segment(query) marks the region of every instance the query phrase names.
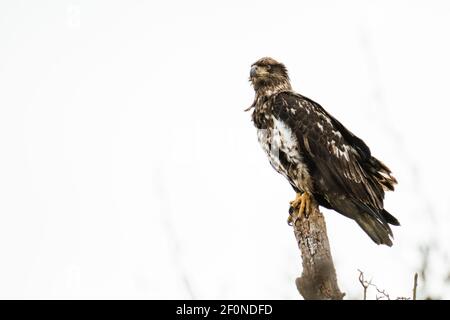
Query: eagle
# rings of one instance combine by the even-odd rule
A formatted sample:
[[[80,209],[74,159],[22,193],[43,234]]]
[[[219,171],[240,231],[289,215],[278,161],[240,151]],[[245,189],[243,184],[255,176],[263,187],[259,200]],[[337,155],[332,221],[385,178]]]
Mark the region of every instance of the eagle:
[[[307,215],[313,202],[328,209],[332,209],[356,222],[376,244],[392,245],[393,234],[389,225],[400,225],[398,220],[385,209],[383,203],[385,191],[393,191],[397,181],[387,166],[373,156],[365,142],[354,134],[316,102],[292,90],[286,66],[269,57],[264,57],[252,64],[250,71],[250,80],[255,92],[254,102],[246,111],[253,109],[251,117],[257,131],[258,140],[267,156],[272,167],[287,179],[296,193],[296,199],[290,202],[288,224],[295,223],[303,214]]]

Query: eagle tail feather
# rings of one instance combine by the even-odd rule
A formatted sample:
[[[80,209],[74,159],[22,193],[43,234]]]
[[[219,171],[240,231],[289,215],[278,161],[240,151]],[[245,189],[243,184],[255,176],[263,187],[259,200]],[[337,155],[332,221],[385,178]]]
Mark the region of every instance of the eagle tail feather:
[[[400,222],[392,215],[387,211],[384,208],[381,213],[387,222],[392,225],[399,226],[400,226]]]
[[[386,224],[381,223],[379,220],[375,219],[370,215],[366,213],[362,213],[355,219],[358,224],[375,243],[379,245],[384,244],[390,247],[393,245],[392,241],[390,238],[390,227]]]
[[[341,198],[335,197],[337,198],[332,198],[330,204],[332,208],[347,217],[356,221],[357,223],[376,244],[384,244],[388,246],[392,246],[391,236],[393,239],[393,234],[389,224],[397,225],[398,221],[384,209],[376,209],[356,199]]]
[[[368,206],[358,201],[353,201],[357,208],[360,210],[358,214],[354,216],[356,222],[367,234],[376,244],[384,244],[390,247],[392,246],[392,242],[389,236],[393,237],[392,231],[385,216],[381,210],[379,211]]]

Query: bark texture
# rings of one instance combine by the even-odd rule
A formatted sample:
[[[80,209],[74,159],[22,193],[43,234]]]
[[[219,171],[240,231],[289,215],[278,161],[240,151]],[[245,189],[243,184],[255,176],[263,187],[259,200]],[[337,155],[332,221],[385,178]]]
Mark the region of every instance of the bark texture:
[[[338,286],[335,269],[331,254],[324,217],[320,211],[317,204],[313,202],[307,216],[303,216],[297,220],[294,226],[294,233],[299,248],[301,252],[303,271],[301,277],[296,279],[296,285],[299,292],[305,300],[342,300],[345,294],[341,292]]]

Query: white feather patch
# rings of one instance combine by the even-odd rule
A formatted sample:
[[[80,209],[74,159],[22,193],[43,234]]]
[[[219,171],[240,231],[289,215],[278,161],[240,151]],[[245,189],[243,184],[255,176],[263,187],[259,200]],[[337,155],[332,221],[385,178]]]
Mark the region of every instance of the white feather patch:
[[[350,146],[346,145],[337,146],[335,140],[332,140],[327,142],[328,146],[330,146],[333,154],[337,157],[342,159],[342,158],[349,162],[350,159],[349,152],[353,150]]]
[[[272,128],[258,130],[258,139],[263,149],[267,155],[273,168],[295,184],[297,188],[303,191],[311,192],[311,184],[309,174],[300,154],[298,141],[295,135],[289,127],[284,122],[279,120],[272,116],[273,126]],[[284,167],[280,160],[280,151],[284,153],[289,164],[290,164],[288,168]]]

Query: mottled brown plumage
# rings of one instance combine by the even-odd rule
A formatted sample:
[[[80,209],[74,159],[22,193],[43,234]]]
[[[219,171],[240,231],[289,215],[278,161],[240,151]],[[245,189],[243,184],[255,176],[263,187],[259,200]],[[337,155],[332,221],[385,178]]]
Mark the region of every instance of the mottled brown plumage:
[[[291,87],[286,67],[272,58],[263,58],[252,64],[250,79],[255,90],[255,98],[252,106],[253,110],[252,119],[258,130],[258,139],[275,170],[285,176],[297,193],[308,192],[320,205],[334,210],[356,221],[365,232],[378,244],[392,245],[390,224],[399,225],[398,221],[384,209],[383,201],[385,190],[394,190],[394,186],[397,182],[388,167],[371,155],[370,149],[363,141],[352,133],[317,103],[293,91]]]

